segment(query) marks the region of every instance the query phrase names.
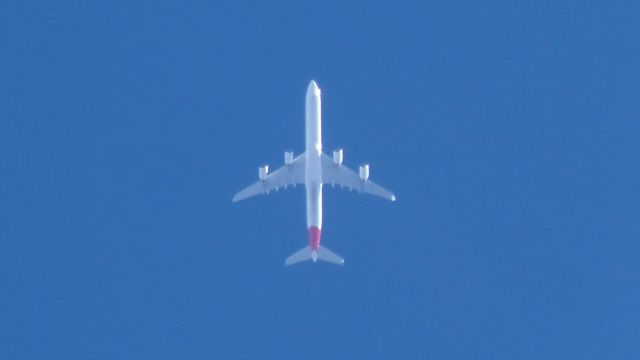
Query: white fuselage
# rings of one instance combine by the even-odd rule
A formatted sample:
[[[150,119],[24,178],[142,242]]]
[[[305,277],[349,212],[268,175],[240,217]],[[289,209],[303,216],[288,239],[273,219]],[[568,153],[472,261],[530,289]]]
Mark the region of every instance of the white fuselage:
[[[322,180],[321,157],[322,152],[321,129],[321,93],[315,81],[311,81],[308,87],[306,95],[306,158],[305,181],[307,204],[307,224],[308,228],[316,227],[319,231],[322,226]]]

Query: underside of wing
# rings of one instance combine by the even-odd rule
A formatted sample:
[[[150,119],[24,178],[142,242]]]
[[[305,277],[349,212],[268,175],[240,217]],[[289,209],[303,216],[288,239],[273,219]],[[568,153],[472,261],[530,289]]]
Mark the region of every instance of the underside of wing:
[[[236,194],[233,199],[234,202],[258,195],[266,194],[274,190],[278,190],[290,186],[300,184],[304,184],[305,180],[305,154],[303,153],[294,159],[290,164],[286,164],[275,171],[269,174],[263,179],[247,187]]]
[[[321,158],[322,160],[322,179],[324,184],[338,185],[344,187],[364,193],[366,193],[387,199],[391,201],[395,201],[395,195],[389,191],[376,184],[368,179],[368,166],[367,169],[367,173],[364,179],[358,174],[344,165],[335,163],[332,158],[323,153]]]

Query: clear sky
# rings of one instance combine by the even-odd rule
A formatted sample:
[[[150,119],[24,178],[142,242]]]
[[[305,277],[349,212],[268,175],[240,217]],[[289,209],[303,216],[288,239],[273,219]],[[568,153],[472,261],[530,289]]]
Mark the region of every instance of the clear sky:
[[[270,3],[232,1],[14,2],[2,4],[0,40],[0,359],[246,359],[252,358],[567,359],[640,358],[640,260],[640,155],[640,3],[636,1],[586,2],[558,1],[411,1],[297,1]],[[300,153],[304,146],[304,94],[311,78],[323,89],[324,149],[345,148],[345,165],[371,164],[371,179],[396,192],[396,203],[329,188],[325,190],[323,244],[347,259],[344,266],[305,263],[285,269],[284,258],[307,243],[303,188],[232,204],[234,193],[257,179],[258,165],[280,166],[286,149]]]

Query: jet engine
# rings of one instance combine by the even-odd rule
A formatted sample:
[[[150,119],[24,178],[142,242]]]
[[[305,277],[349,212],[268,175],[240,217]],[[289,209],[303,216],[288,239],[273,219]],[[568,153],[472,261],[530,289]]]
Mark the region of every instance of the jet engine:
[[[284,154],[284,160],[286,165],[290,165],[292,164],[294,159],[293,155],[294,155],[292,151],[286,151]]]
[[[369,166],[368,164],[364,164],[359,167],[359,175],[360,179],[365,181],[368,180],[369,176]]]
[[[263,181],[267,179],[268,175],[268,165],[263,165],[265,166],[259,167],[259,171],[258,176],[259,174],[259,179]]]
[[[335,165],[341,166],[343,161],[343,149],[333,150],[333,161]]]

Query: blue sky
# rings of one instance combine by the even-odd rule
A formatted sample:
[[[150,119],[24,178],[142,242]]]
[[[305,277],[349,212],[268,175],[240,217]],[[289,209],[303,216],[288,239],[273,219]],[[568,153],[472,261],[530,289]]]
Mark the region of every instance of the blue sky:
[[[219,358],[476,358],[499,359],[636,358],[640,357],[639,256],[640,70],[639,3],[633,2],[496,1],[492,2],[295,2],[268,5],[249,2],[16,2],[2,6],[0,90],[0,285],[0,357],[8,359]],[[304,150],[304,94],[311,78],[323,89],[324,149],[345,148],[345,164],[371,163],[371,178],[396,192],[396,204],[335,189],[325,190],[323,243],[347,259],[343,268],[321,263],[283,268],[283,258],[306,244],[304,192],[301,187],[232,205],[232,194],[257,179],[257,165],[281,165],[285,149]]]

